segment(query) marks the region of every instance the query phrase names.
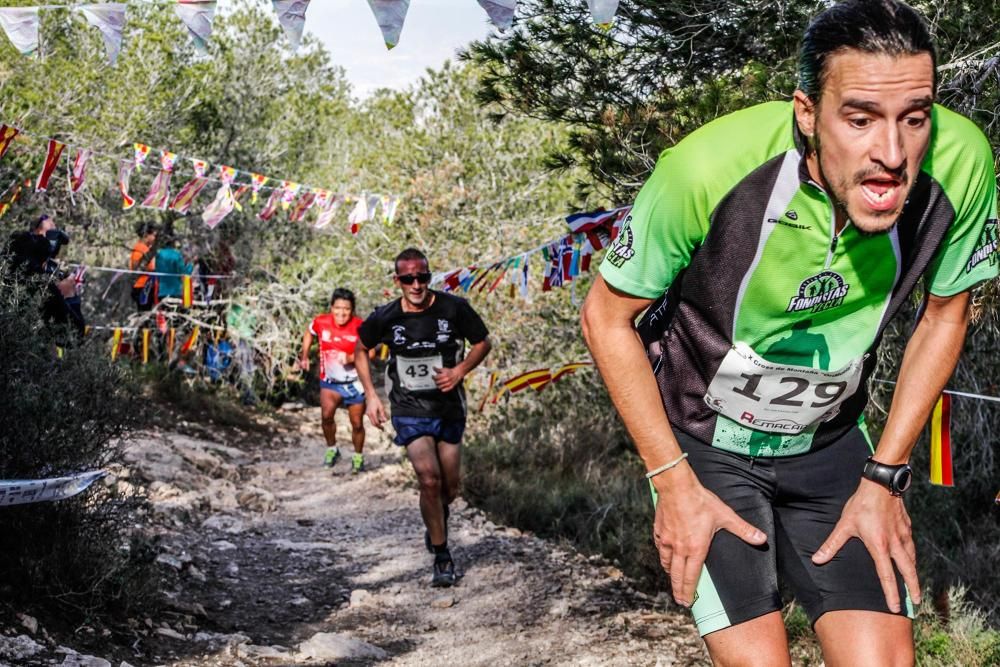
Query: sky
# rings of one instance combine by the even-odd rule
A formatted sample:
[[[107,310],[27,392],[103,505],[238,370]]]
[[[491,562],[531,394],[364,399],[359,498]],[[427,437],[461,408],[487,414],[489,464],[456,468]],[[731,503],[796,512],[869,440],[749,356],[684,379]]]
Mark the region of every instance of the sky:
[[[375,19],[366,0],[313,0],[306,13],[306,30],[321,40],[332,55],[332,61],[345,69],[355,95],[363,98],[377,88],[386,87],[400,89],[417,80],[427,68],[437,68],[460,48],[489,34],[491,30],[486,14],[475,0],[412,0],[398,44],[393,50],[387,50]]]

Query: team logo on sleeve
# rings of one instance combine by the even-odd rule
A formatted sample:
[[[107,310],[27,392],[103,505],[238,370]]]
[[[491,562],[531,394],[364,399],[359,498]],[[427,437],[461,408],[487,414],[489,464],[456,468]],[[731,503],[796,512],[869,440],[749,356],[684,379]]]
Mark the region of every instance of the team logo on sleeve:
[[[827,270],[806,279],[800,285],[797,294],[791,298],[786,312],[796,312],[809,311],[814,313],[840,306],[844,301],[850,287],[841,275],[835,272]]]
[[[971,272],[973,268],[986,261],[992,265],[997,262],[998,237],[998,219],[989,219],[986,222],[975,249],[967,262],[966,273]]]
[[[634,237],[630,224],[633,216],[629,215],[624,222],[620,230],[618,235],[610,247],[606,258],[612,265],[620,268],[625,262],[633,258],[636,252],[633,247]]]

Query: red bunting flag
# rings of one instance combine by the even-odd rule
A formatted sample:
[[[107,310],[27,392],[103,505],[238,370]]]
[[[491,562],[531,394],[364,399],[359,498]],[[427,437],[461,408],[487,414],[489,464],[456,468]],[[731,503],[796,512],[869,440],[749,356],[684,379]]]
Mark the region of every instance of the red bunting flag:
[[[290,216],[290,222],[298,222],[303,219],[306,213],[313,205],[316,199],[316,192],[309,191],[302,194],[302,195],[295,204],[295,205]]]
[[[200,331],[199,326],[195,325],[191,333],[186,341],[183,345],[180,351],[180,354],[186,354],[192,350],[197,343]]]
[[[5,155],[15,137],[20,133],[20,129],[4,124],[0,124],[0,160]]]
[[[90,159],[94,152],[89,149],[78,149],[76,155],[71,164],[70,173],[70,191],[74,194],[78,193],[83,186],[85,181],[87,167]]]
[[[934,407],[931,418],[930,449],[930,482],[936,485],[954,487],[952,473],[952,457],[950,431],[951,399],[950,394],[942,393]]]
[[[182,305],[186,308],[191,308],[193,301],[193,285],[192,278],[189,274],[181,277],[182,283]]]
[[[178,191],[170,205],[170,209],[182,214],[187,213],[197,197],[207,184],[209,179],[205,176],[209,163],[203,160],[193,159],[192,161],[195,173],[195,176],[190,180]]]
[[[166,210],[169,200],[169,192],[172,175],[177,154],[167,151],[161,151],[161,170],[154,179],[151,189],[147,196],[140,205],[144,208],[150,208],[160,210]]]
[[[36,183],[35,192],[43,192],[47,190],[48,184],[51,177],[58,164],[66,145],[51,138],[48,142],[46,158],[41,172]]]
[[[269,198],[264,207],[258,214],[258,218],[264,221],[269,221],[277,212],[281,197],[281,190],[277,188],[273,189]]]
[[[123,210],[128,210],[135,206],[135,199],[129,196],[129,183],[132,171],[135,168],[134,163],[122,160],[120,164],[118,176],[118,185],[120,193],[122,197],[123,206]]]

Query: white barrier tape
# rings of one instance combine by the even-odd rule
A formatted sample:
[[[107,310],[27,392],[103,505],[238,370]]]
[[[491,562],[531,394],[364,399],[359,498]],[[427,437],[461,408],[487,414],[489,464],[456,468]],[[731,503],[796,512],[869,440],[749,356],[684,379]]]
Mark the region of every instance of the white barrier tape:
[[[87,489],[95,481],[104,477],[107,471],[92,471],[64,477],[38,480],[0,480],[0,506],[23,504],[62,500],[76,495]]]
[[[1000,397],[983,395],[979,394],[956,391],[947,389],[942,392],[950,395],[963,397],[1000,403]],[[874,382],[885,384],[896,385],[898,382],[878,379],[871,380]]]

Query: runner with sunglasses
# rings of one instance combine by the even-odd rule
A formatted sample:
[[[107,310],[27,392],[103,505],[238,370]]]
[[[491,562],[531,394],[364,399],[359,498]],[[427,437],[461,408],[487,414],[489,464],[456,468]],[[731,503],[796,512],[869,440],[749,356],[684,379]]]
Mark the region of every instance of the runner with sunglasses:
[[[394,283],[401,289],[402,297],[376,309],[359,328],[360,339],[355,352],[355,365],[368,399],[366,414],[373,425],[381,429],[387,418],[385,409],[375,390],[367,353],[381,343],[387,345],[391,354],[387,368],[387,392],[392,411],[392,425],[396,432],[395,443],[405,448],[417,475],[420,489],[420,509],[426,527],[425,544],[434,555],[432,586],[452,586],[456,581],[455,567],[447,542],[448,505],[458,496],[460,477],[460,444],[465,428],[466,403],[462,379],[486,357],[491,348],[486,325],[465,299],[429,289],[431,274],[426,256],[420,250],[409,248],[396,257]],[[465,340],[472,345],[465,356]]]

